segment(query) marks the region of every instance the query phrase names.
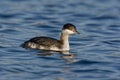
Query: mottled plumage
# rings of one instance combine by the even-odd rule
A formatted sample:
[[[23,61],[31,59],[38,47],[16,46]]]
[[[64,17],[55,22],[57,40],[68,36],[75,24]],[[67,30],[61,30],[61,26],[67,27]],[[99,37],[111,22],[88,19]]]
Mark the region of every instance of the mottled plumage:
[[[62,43],[62,42],[56,39],[48,37],[35,37],[31,39],[30,40],[25,42],[22,46],[22,47],[27,48],[33,48],[32,44],[33,45],[37,47],[34,47],[34,48],[39,49],[40,49],[40,48],[45,46],[46,51],[47,50],[50,50],[50,48],[55,47],[61,48],[62,46],[61,47]]]

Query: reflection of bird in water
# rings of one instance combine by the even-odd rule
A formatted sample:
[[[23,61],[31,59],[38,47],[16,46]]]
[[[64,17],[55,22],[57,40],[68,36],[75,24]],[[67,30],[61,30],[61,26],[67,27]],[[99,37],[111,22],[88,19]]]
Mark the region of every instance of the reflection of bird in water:
[[[72,54],[68,52],[70,51],[56,51],[58,52],[52,51],[48,51],[44,50],[46,51],[42,51],[42,53],[39,53],[38,56],[46,57],[50,57],[55,55],[56,54],[60,54],[60,57],[66,61],[68,63],[72,63],[77,61],[75,58],[77,57],[76,54]]]
[[[65,59],[68,58],[75,58],[77,56],[74,54],[70,54],[69,51],[61,51],[63,52],[59,52],[65,56],[63,56],[61,57]]]
[[[49,51],[43,50],[42,53],[43,51],[42,55],[41,53],[37,55],[44,56],[51,56],[57,53],[61,54],[62,56],[62,58],[65,58],[63,59],[68,58],[75,58],[77,56],[74,54],[70,54],[69,51]]]

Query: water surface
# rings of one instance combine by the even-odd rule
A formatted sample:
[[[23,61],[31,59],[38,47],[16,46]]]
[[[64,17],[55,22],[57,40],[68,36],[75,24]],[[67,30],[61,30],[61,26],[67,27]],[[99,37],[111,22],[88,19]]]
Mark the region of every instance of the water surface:
[[[57,80],[120,80],[120,18],[119,13],[120,15],[120,9],[119,0],[63,0],[0,0],[0,76],[0,80]],[[47,36],[59,39],[60,34],[63,24],[70,22],[76,25],[78,30],[82,34],[78,35],[74,35],[70,37],[70,48],[71,46],[70,54],[76,55],[76,57],[71,59],[72,58],[64,58],[64,55],[60,54],[57,52],[45,52],[37,50],[27,50],[20,47],[20,44],[29,39],[36,36]],[[37,54],[43,54],[47,53],[50,55],[39,55]]]

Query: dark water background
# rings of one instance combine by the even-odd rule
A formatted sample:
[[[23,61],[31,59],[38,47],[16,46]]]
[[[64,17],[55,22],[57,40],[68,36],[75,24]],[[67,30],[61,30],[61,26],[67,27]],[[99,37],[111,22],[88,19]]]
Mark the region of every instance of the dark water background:
[[[0,80],[120,80],[120,0],[0,0]],[[68,23],[68,22],[72,23],[77,26],[78,31],[82,34],[76,35],[70,37],[70,43],[71,49],[70,53],[78,56],[72,59],[66,58],[68,59],[63,59],[61,54],[54,52],[55,54],[47,56],[43,56],[37,55],[45,52],[34,50],[27,50],[20,47],[19,45],[30,38],[37,36],[47,36],[59,39],[60,34],[63,24]]]

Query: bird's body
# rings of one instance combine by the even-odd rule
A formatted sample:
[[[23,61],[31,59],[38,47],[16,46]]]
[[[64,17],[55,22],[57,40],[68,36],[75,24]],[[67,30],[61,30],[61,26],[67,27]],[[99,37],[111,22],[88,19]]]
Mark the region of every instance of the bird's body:
[[[53,50],[58,51],[58,48],[59,50],[62,46],[61,47],[62,43],[62,42],[56,39],[47,37],[37,37],[30,39],[30,40],[25,42],[23,45],[24,48],[31,48],[38,49],[49,50]]]

